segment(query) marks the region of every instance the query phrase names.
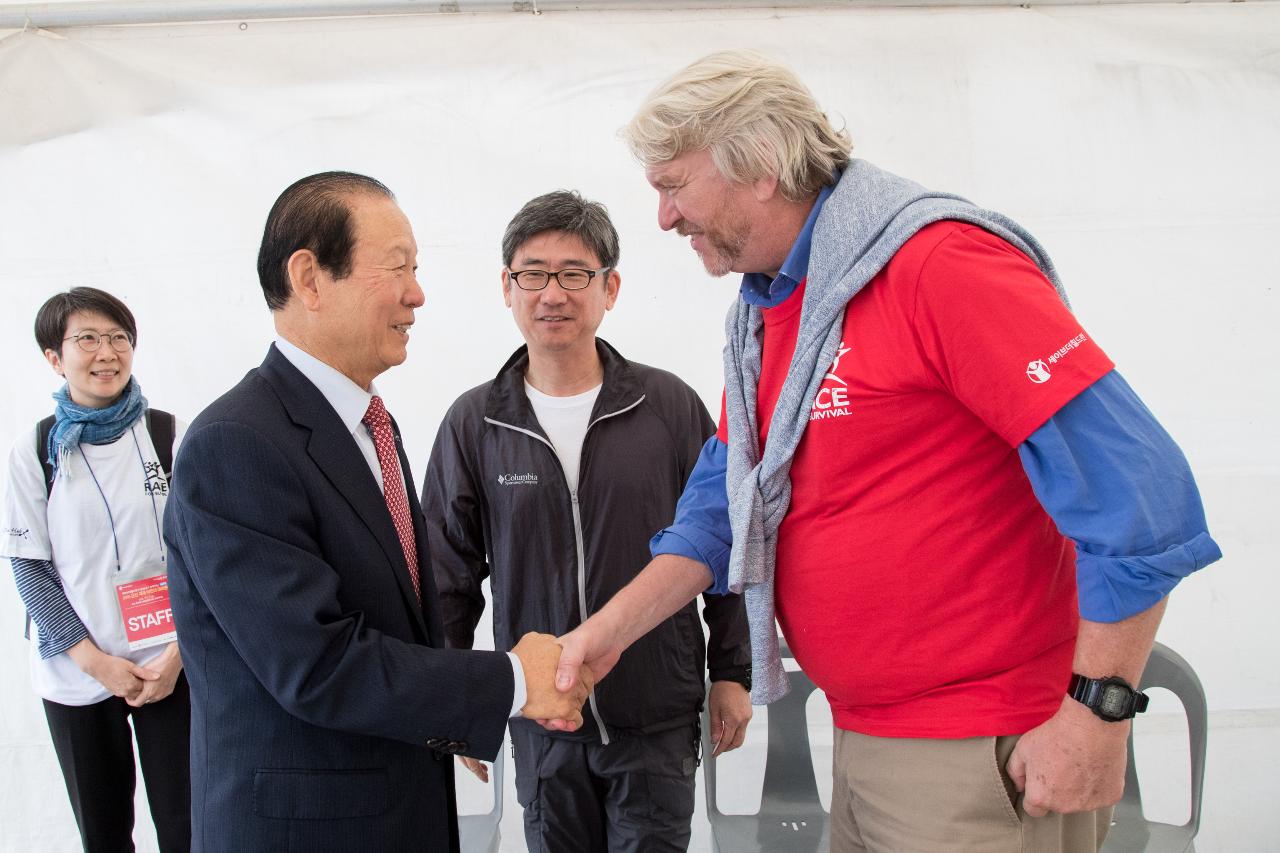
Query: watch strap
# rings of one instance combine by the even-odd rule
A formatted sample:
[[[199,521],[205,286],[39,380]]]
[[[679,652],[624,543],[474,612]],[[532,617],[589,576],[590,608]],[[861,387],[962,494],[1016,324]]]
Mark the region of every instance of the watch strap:
[[[1092,678],[1073,672],[1067,691],[1069,696],[1087,707],[1099,718],[1111,722],[1117,722],[1131,718],[1147,709],[1149,702],[1149,697],[1133,688],[1125,679],[1115,675],[1102,678]],[[1105,712],[1103,708],[1103,695],[1105,690],[1122,689],[1128,693],[1127,709],[1119,714]]]

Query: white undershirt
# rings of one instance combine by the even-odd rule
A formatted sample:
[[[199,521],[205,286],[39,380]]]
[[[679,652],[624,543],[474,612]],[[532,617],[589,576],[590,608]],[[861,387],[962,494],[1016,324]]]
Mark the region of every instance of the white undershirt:
[[[559,459],[571,493],[577,494],[582,449],[591,413],[602,386],[598,385],[590,390],[576,395],[559,397],[544,394],[525,381],[525,389],[537,419],[549,438]]]
[[[369,392],[362,389],[349,378],[336,369],[299,348],[278,335],[274,341],[281,354],[313,384],[335,411],[355,440],[371,471],[380,490],[384,489],[381,467],[371,432],[362,422],[371,398],[378,393],[371,382]],[[517,716],[528,699],[522,664],[517,656],[507,652],[512,667],[515,687],[510,717]],[[408,483],[403,481],[404,473],[402,468],[401,474],[404,487],[409,487]]]

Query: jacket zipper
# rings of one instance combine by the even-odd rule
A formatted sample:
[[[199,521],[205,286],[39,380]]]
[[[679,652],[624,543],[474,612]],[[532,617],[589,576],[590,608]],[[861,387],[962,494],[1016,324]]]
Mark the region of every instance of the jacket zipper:
[[[570,491],[575,539],[579,606],[583,622],[587,617],[587,603],[585,593],[585,551],[580,509],[578,497],[576,490]],[[609,745],[610,739],[598,709],[594,687],[589,694],[588,703],[599,730],[602,745]]]
[[[577,491],[570,489],[570,494],[575,541],[577,578],[579,605],[582,621],[586,621],[588,614],[585,590],[586,583],[585,572],[585,550],[580,508]],[[602,745],[610,745],[610,740],[607,729],[599,712],[594,688],[588,696],[588,705],[600,733]],[[529,435],[549,447],[560,465],[559,459],[554,447],[547,439],[535,432],[495,420],[486,416],[484,420],[488,423]],[[583,443],[584,449],[586,436],[595,425],[604,420],[627,412],[644,402],[645,395],[641,395],[635,402],[623,409],[603,415],[588,424]],[[581,450],[579,476],[581,478]]]
[[[577,560],[579,603],[582,620],[586,621],[589,616],[585,592],[586,581],[585,572],[585,548],[579,499],[576,489],[570,492],[574,525]],[[589,423],[584,433],[583,446],[580,451],[579,468],[579,483],[582,475],[582,460],[585,449],[586,437],[594,426],[604,420],[627,412],[639,405],[645,398],[644,394],[633,403],[623,409],[603,415]],[[594,688],[589,695],[589,705],[600,731],[602,745],[609,745],[610,739],[597,706]]]

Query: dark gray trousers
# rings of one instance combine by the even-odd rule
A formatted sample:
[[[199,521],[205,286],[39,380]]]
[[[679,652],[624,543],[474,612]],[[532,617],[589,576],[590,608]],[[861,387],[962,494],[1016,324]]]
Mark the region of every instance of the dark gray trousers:
[[[513,745],[517,799],[524,810],[525,837],[530,853],[675,853],[687,850],[694,807],[697,731],[693,725],[655,734],[615,738],[607,747],[597,742],[578,742],[541,735],[527,726],[513,725],[510,730]]]

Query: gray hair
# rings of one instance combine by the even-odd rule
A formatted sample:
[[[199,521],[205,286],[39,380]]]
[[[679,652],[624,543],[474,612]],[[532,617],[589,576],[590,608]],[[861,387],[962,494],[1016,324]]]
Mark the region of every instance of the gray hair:
[[[654,89],[621,133],[636,158],[647,167],[667,162],[685,153],[709,149],[719,173],[731,182],[748,183],[769,176],[777,176],[783,196],[795,202],[805,199],[833,180],[833,175],[848,163],[852,144],[845,129],[835,129],[810,92],[791,69],[762,54],[745,50],[714,52],[683,69]]]
[[[507,226],[502,241],[503,265],[510,267],[520,246],[537,235],[551,231],[564,233],[577,237],[594,252],[603,266],[611,269],[617,266],[620,255],[619,238],[604,205],[584,198],[576,191],[559,190],[536,197],[525,204]]]

